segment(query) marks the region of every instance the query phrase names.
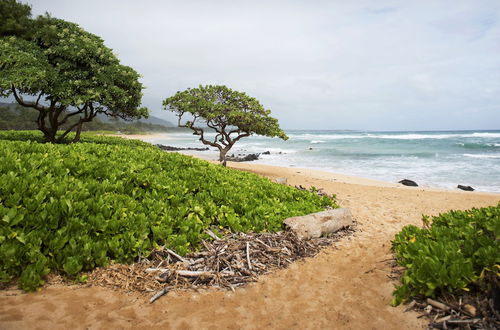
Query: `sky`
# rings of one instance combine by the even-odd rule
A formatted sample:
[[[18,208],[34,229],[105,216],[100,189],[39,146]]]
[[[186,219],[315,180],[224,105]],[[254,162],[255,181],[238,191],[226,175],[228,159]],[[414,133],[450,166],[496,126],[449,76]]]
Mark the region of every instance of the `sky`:
[[[31,5],[34,16],[48,11],[52,16],[77,23],[86,30],[101,37],[125,65],[131,66],[142,75],[141,81],[145,86],[143,102],[155,116],[174,121],[176,117],[161,108],[162,100],[186,88],[209,84],[222,84],[256,98],[278,119],[283,129],[421,130],[500,129],[500,0],[410,1],[345,1],[341,0],[321,1],[237,1],[213,0],[209,1],[101,0],[72,1],[68,0],[20,0]]]

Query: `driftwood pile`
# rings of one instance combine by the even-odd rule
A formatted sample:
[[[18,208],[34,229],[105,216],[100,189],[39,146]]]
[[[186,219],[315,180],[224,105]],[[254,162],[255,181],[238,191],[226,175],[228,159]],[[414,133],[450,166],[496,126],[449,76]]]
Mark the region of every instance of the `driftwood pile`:
[[[275,233],[235,233],[222,238],[217,237],[212,231],[206,231],[214,240],[202,242],[202,249],[182,257],[171,250],[166,248],[154,251],[148,259],[142,258],[138,263],[131,265],[114,265],[110,267],[97,269],[89,275],[89,284],[139,291],[145,293],[157,291],[150,301],[151,303],[172,289],[194,289],[206,287],[213,287],[233,290],[250,282],[256,281],[259,275],[265,274],[277,268],[284,268],[296,260],[316,255],[322,247],[330,245],[335,241],[352,233],[354,229],[348,228],[326,237],[315,238],[310,240],[299,240],[294,232],[288,230]]]
[[[442,301],[427,298],[427,299],[419,301],[413,301],[407,305],[406,311],[413,309],[420,312],[422,317],[427,317],[430,321],[429,328],[442,329],[500,329],[500,315],[497,309],[493,306],[493,302],[490,297],[482,295],[470,295],[461,297],[451,296]]]
[[[489,292],[472,290],[465,294],[460,296],[447,293],[435,299],[417,297],[406,305],[405,311],[413,310],[421,314],[418,318],[426,318],[429,322],[428,329],[500,329],[500,293],[497,285],[496,290],[493,289]],[[405,268],[398,265],[394,258],[386,260],[392,268],[391,273],[387,275],[389,279],[396,281],[400,281],[404,273]]]

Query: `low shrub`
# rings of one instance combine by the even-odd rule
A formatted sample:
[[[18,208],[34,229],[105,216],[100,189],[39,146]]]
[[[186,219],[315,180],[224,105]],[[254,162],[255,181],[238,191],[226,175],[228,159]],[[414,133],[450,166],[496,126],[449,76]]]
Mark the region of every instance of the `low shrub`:
[[[433,297],[445,292],[458,293],[470,290],[472,285],[486,290],[488,284],[486,279],[492,276],[500,277],[500,205],[465,211],[453,211],[431,218],[423,216],[424,228],[419,228],[412,225],[407,226],[397,235],[392,243],[392,247],[398,264],[406,268],[400,284],[395,290],[393,304],[397,305],[412,296],[421,295],[427,297]]]
[[[181,254],[196,248],[202,239],[208,239],[204,229],[215,226],[236,231],[276,231],[282,229],[282,222],[285,218],[319,211],[336,203],[331,199],[283,185],[278,185],[256,175],[226,168],[176,153],[166,153],[147,143],[110,137],[83,136],[82,143],[61,145],[39,143],[40,134],[29,132],[0,132],[0,259],[0,281],[7,282],[19,276],[21,288],[31,291],[42,284],[44,275],[54,269],[74,278],[82,271],[105,265],[111,260],[128,263],[140,255],[145,256],[155,247],[165,245]]]

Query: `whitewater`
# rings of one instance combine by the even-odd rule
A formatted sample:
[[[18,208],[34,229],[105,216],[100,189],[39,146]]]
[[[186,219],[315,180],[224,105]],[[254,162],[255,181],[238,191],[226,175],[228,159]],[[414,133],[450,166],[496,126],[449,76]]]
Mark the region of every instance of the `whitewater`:
[[[287,130],[289,138],[286,142],[276,138],[254,136],[240,140],[228,154],[236,154],[261,153],[260,158],[255,163],[289,167],[308,168],[390,182],[397,182],[403,179],[415,180],[421,186],[435,188],[456,189],[458,184],[471,186],[479,191],[500,193],[500,130],[478,131],[384,132],[313,130]],[[203,147],[196,137],[188,132],[170,134],[152,139],[148,142],[181,147]],[[217,155],[216,149],[212,147],[210,151],[200,153],[203,157],[216,159]],[[271,154],[262,154],[267,151]]]

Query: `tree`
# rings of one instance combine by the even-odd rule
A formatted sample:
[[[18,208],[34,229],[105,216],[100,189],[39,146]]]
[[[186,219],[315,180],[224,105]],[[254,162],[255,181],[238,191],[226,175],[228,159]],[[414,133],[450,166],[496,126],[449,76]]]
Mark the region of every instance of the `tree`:
[[[122,65],[110,49],[105,46],[101,38],[85,31],[76,24],[46,16],[37,17],[33,25],[32,37],[26,39],[16,36],[7,36],[0,38],[0,96],[6,97],[12,95],[20,105],[38,110],[37,126],[43,133],[47,142],[61,143],[71,131],[76,130],[74,141],[79,141],[83,123],[91,121],[99,113],[124,119],[137,119],[148,116],[148,110],[140,107],[143,87],[139,80],[139,74],[130,67]],[[78,119],[64,131],[57,132],[71,118]]]
[[[226,167],[226,155],[233,145],[242,138],[255,134],[273,137],[278,137],[284,140],[289,139],[279,127],[277,119],[270,117],[270,110],[264,109],[257,99],[248,96],[244,93],[232,90],[225,86],[215,86],[209,85],[177,92],[175,95],[162,101],[164,109],[174,112],[178,118],[178,126],[190,128],[203,144],[218,148],[220,154],[219,161]],[[208,139],[205,135],[206,126],[217,133],[213,139]],[[185,115],[190,119],[182,123]]]

